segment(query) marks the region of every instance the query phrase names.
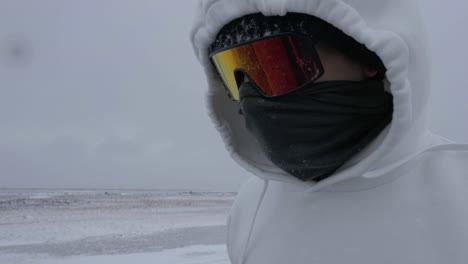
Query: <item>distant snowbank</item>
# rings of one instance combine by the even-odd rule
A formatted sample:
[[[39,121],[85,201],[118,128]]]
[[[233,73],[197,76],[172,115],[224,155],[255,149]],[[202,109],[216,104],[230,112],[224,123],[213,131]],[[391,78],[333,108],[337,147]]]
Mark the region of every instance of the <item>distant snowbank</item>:
[[[47,259],[37,262],[37,264],[101,264],[105,263],[120,264],[148,263],[175,264],[230,264],[225,246],[223,245],[197,245],[195,246],[166,250],[161,252],[155,253],[132,254],[126,255],[113,255],[89,257],[78,257],[59,259]]]
[[[235,195],[231,193],[165,191],[73,190],[50,191],[46,190],[31,191],[27,190],[16,191],[3,189],[0,194],[0,263],[40,263],[39,260],[45,263],[106,263],[114,259],[131,260],[142,258],[155,263],[188,263],[194,259],[199,259],[198,263],[228,263],[224,248],[226,219]],[[131,263],[127,262],[110,262],[112,263]]]

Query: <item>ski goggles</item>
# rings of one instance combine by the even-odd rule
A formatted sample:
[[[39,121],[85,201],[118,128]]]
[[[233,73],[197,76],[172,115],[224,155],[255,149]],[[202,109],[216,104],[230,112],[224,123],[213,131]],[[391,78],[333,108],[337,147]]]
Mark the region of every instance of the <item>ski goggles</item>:
[[[230,96],[234,101],[239,101],[239,85],[244,81],[244,77],[253,82],[262,94],[267,97],[273,97],[286,94],[296,90],[302,87],[306,84],[316,80],[325,72],[315,49],[315,40],[312,38],[289,33],[249,42],[227,48],[210,54],[210,58],[212,63]]]

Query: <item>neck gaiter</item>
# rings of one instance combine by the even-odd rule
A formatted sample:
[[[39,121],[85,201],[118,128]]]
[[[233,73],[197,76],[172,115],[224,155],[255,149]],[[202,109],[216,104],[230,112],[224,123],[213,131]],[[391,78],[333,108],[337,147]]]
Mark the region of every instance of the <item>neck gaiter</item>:
[[[257,140],[266,157],[283,170],[303,181],[320,181],[333,175],[336,170],[378,136],[382,131],[392,120],[393,106],[393,98],[391,94],[385,91],[383,80],[366,80],[364,81],[332,81],[313,83],[307,86],[287,94],[270,98],[263,96],[257,89],[253,83],[245,82],[239,87],[241,112],[244,116],[247,129]]]

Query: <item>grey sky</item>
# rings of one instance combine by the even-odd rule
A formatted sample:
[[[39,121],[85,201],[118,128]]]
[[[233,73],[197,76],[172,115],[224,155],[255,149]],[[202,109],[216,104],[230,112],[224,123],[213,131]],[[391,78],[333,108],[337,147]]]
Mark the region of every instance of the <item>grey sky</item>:
[[[236,190],[248,174],[231,161],[224,149],[205,112],[204,98],[206,86],[202,71],[194,57],[189,41],[189,34],[196,1],[110,0],[40,0],[1,0],[0,8],[0,188],[167,188]],[[442,135],[460,141],[468,142],[468,124],[461,119],[468,113],[466,84],[468,53],[464,50],[468,45],[466,34],[467,21],[464,12],[468,6],[465,1],[454,1],[449,5],[435,1],[423,1],[433,39],[433,48],[435,64],[434,90],[431,102],[431,127]]]

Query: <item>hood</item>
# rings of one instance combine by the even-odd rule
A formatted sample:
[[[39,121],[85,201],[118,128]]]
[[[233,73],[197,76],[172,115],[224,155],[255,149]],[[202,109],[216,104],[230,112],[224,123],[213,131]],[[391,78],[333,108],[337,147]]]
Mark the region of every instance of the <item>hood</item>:
[[[207,104],[209,115],[224,141],[226,147],[235,161],[255,175],[263,179],[299,184],[318,188],[352,179],[364,181],[383,177],[392,168],[436,144],[433,136],[426,128],[426,111],[430,90],[431,64],[427,33],[422,21],[418,6],[415,0],[238,0],[202,0],[199,4],[196,18],[191,34],[191,39],[196,56],[204,68],[208,83]],[[238,113],[237,105],[228,98],[221,82],[212,68],[208,55],[209,47],[222,27],[233,20],[248,14],[261,13],[267,16],[276,15],[284,15],[289,12],[304,13],[318,17],[335,26],[364,45],[379,56],[387,68],[386,85],[394,97],[394,110],[392,123],[371,143],[360,153],[349,161],[332,176],[319,183],[302,182],[273,165],[263,154],[256,142],[246,129],[243,118]]]

